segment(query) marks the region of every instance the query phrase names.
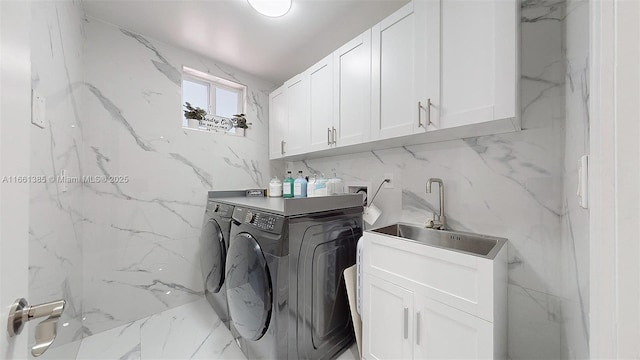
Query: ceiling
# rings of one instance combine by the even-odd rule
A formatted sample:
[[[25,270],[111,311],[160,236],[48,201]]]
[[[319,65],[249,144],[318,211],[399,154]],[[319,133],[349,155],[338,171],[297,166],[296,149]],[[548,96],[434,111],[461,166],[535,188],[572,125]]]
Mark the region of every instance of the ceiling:
[[[293,0],[290,13],[278,18],[269,18],[254,11],[246,0],[171,0],[167,1],[139,0],[85,0],[83,3],[87,14],[159,41],[192,51],[279,85],[288,79],[304,70],[408,2],[408,0]]]

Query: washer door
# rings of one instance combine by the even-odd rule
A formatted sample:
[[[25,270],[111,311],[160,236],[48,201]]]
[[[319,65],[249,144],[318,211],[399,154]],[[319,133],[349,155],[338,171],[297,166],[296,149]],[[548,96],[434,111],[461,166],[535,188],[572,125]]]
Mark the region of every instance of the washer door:
[[[240,233],[231,241],[226,266],[226,277],[227,295],[230,317],[237,331],[243,338],[255,341],[260,339],[268,329],[272,308],[272,287],[270,274],[265,257],[258,243],[253,236],[247,233]]]
[[[213,219],[209,219],[204,225],[200,239],[202,248],[200,254],[200,258],[203,277],[205,284],[205,290],[212,293],[218,293],[224,282],[224,277],[226,250],[223,233],[217,221]]]

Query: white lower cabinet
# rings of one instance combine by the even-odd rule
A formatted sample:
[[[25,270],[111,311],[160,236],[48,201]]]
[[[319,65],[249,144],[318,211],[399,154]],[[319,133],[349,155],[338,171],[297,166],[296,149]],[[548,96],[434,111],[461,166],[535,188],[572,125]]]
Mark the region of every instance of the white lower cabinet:
[[[493,358],[493,324],[489,322],[414,292],[372,275],[364,277],[364,298],[369,300],[364,302],[363,327],[363,359],[488,359]]]
[[[507,247],[502,245],[492,257],[477,256],[466,253],[445,249],[366,230],[363,236],[362,277],[362,349],[364,359],[506,359],[506,323]]]
[[[363,334],[364,344],[363,351],[365,359],[411,359],[413,355],[413,333],[411,324],[414,310],[413,303],[413,292],[381,279],[373,277],[367,277],[364,282],[363,297],[371,300],[365,303],[363,319],[367,319],[368,325]]]
[[[417,297],[415,301],[415,342],[414,359],[488,359],[493,358],[493,324],[489,322],[449,306],[425,297]]]

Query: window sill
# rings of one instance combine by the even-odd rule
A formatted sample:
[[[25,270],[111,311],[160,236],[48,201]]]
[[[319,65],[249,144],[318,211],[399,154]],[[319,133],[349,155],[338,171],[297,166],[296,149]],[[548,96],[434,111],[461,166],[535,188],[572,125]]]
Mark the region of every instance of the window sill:
[[[245,129],[233,128],[229,130],[226,131],[221,129],[210,129],[205,127],[201,127],[195,128],[186,126],[182,126],[182,130],[187,130],[205,133],[223,134],[233,136],[245,137]]]

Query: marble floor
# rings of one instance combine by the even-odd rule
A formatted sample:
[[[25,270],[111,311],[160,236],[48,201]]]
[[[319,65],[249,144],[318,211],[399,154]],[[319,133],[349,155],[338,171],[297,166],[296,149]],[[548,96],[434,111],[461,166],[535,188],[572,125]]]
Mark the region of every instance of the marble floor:
[[[161,359],[246,359],[229,332],[204,298],[195,302],[189,303],[83,339],[83,340],[53,348],[43,355],[41,359],[81,359],[120,359],[124,360]],[[355,345],[339,356],[338,360],[354,360],[359,358]]]

